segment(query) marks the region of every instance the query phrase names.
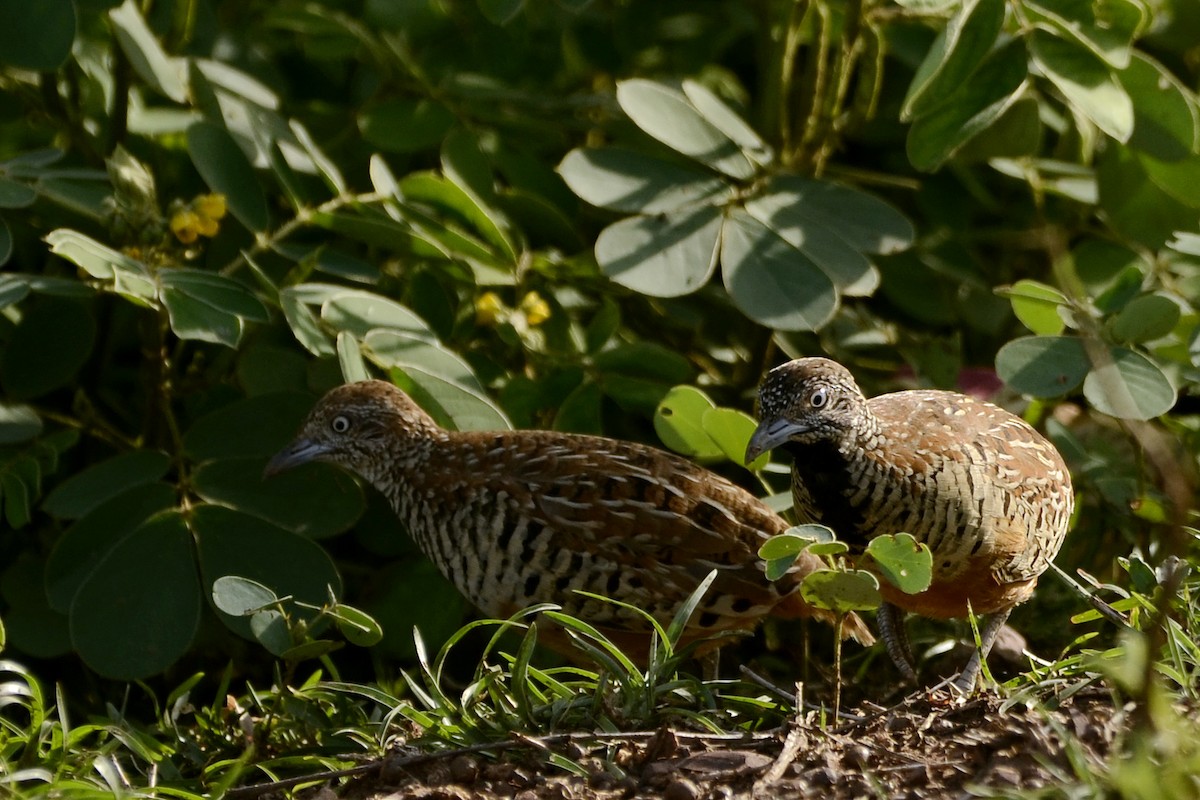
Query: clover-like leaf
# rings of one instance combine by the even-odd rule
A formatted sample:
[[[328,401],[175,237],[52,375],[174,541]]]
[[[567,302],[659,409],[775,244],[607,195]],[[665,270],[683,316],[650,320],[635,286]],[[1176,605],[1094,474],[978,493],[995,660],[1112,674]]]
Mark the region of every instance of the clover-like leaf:
[[[878,581],[871,573],[861,570],[848,571],[830,570],[817,570],[807,576],[801,586],[801,593],[804,599],[813,606],[841,614],[856,611],[874,610],[882,604]]]
[[[895,587],[908,594],[915,594],[926,590],[932,581],[932,556],[927,545],[916,540],[910,533],[900,533],[893,535],[881,535],[871,539],[866,551],[874,562],[880,574]]]

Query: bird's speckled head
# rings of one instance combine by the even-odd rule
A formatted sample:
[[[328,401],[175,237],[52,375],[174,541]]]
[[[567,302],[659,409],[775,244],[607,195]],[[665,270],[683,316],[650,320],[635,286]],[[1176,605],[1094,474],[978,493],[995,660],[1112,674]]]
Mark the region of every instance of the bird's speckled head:
[[[747,446],[746,460],[747,464],[770,449],[787,443],[808,444],[822,441],[837,442],[858,428],[867,412],[865,398],[850,372],[835,361],[818,357],[795,359],[772,369],[760,385],[757,406],[760,423]]]
[[[329,462],[353,471],[374,484],[378,472],[389,468],[413,454],[424,450],[429,443],[445,434],[444,430],[403,391],[388,382],[373,380],[347,384],[331,390],[319,400],[306,419],[294,440],[270,460],[263,475],[269,476],[311,461]]]

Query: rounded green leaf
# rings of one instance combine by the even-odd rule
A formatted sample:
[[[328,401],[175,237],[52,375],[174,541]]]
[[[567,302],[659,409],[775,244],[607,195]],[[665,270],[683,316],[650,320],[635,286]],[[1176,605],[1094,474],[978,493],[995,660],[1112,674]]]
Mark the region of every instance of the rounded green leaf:
[[[385,368],[415,368],[460,386],[481,396],[486,392],[467,362],[457,355],[424,335],[417,335],[407,331],[392,329],[376,329],[367,334],[363,341],[368,356],[376,363]]]
[[[338,628],[347,641],[357,646],[364,647],[371,647],[379,643],[383,638],[384,633],[380,624],[366,612],[350,606],[339,604],[332,610],[332,616],[336,619]]]
[[[1055,288],[1033,280],[1023,279],[1001,293],[1010,298],[1014,313],[1021,322],[1035,334],[1044,335],[1055,335],[1061,333],[1065,326],[1057,310],[1067,302],[1066,297]]]
[[[232,616],[249,616],[261,609],[277,602],[279,597],[273,590],[256,581],[239,576],[227,575],[216,579],[213,583],[211,593],[214,606],[219,610]]]
[[[801,585],[801,595],[811,605],[838,613],[878,609],[882,602],[878,587],[878,580],[870,573],[860,570],[846,572],[831,570],[817,570],[807,576]]]
[[[73,646],[87,665],[102,676],[119,680],[136,680],[165,670],[188,650],[198,627],[202,606],[201,591],[195,563],[192,536],[179,512],[168,512],[151,519],[110,550],[78,590],[70,608],[70,627]]]
[[[511,264],[516,262],[517,254],[509,220],[500,212],[494,202],[494,193],[485,198],[468,191],[455,182],[431,172],[420,172],[407,175],[399,183],[399,196],[405,204],[420,203],[432,210],[439,216],[457,223],[465,223],[464,229],[478,236],[481,242],[490,247],[496,255]],[[471,165],[462,165],[466,170]],[[467,176],[473,179],[477,176]]]
[[[724,451],[705,430],[703,421],[705,413],[715,408],[715,404],[703,391],[690,386],[676,386],[668,392],[655,411],[653,422],[656,433],[666,446],[676,452],[701,461],[715,461],[724,457]]]
[[[153,515],[176,505],[176,492],[174,487],[164,483],[148,483],[130,488],[99,504],[65,531],[55,544],[47,561],[46,572],[46,592],[51,608],[67,613],[81,586],[98,565],[121,542]]]
[[[1062,38],[1045,29],[1036,28],[1029,37],[1030,54],[1042,71],[1063,94],[1071,105],[1103,131],[1120,142],[1127,142],[1134,129],[1134,107],[1129,95],[1116,79],[1108,66],[1092,52],[1074,41]]]
[[[1091,366],[1082,339],[1070,336],[1032,336],[1012,340],[1001,348],[996,357],[997,375],[1016,391],[1038,397],[1057,397],[1072,391],[1083,381]]]
[[[202,465],[193,474],[194,489],[204,500],[266,520],[286,530],[311,539],[327,538],[349,529],[364,511],[363,492],[354,480],[344,472],[327,464],[314,464],[287,471],[264,480],[262,476],[266,460],[260,457],[212,460]]]
[[[25,0],[0,0],[0,19],[4,20],[0,28],[0,62],[18,68],[44,72],[57,70],[70,54],[77,27],[75,8],[72,0],[40,0],[36,3]]]
[[[247,157],[228,131],[215,123],[202,121],[193,124],[187,131],[188,151],[195,166],[212,191],[224,195],[230,212],[251,231],[260,232],[268,229],[270,222],[265,194]]]
[[[37,397],[69,383],[90,356],[96,335],[95,323],[87,307],[74,300],[52,297],[43,297],[27,308],[20,321],[10,334],[0,361],[0,379],[7,394],[13,399],[27,399]]]
[[[1152,250],[1160,248],[1179,231],[1192,230],[1196,224],[1196,211],[1159,186],[1148,173],[1145,160],[1126,148],[1114,144],[1105,148],[1096,173],[1100,204],[1109,227],[1133,242]]]
[[[604,373],[616,373],[678,384],[688,382],[693,378],[694,370],[687,358],[675,350],[650,341],[638,341],[618,344],[596,354],[593,359],[593,367]]]
[[[818,556],[829,556],[842,555],[849,552],[849,546],[844,542],[835,540],[833,541],[821,541],[812,543],[807,549],[810,554]]]
[[[590,380],[585,380],[565,397],[556,410],[552,425],[553,430],[599,435],[603,432],[602,408],[603,392],[599,384]]]
[[[596,259],[607,276],[619,284],[643,294],[655,297],[676,297],[694,292],[706,284],[716,269],[718,241],[721,229],[721,214],[719,209],[708,205],[651,216],[637,216],[614,223],[601,232],[595,244]]]
[[[437,146],[457,121],[454,116],[444,105],[431,100],[396,99],[374,106],[359,116],[358,123],[364,138],[367,142],[383,151],[404,153],[426,150]]]
[[[772,560],[798,556],[807,546],[813,543],[812,539],[786,532],[782,534],[770,537],[758,550],[758,556],[766,560]]]
[[[249,625],[251,638],[259,642],[268,652],[277,657],[283,657],[293,646],[291,633],[288,629],[286,619],[280,611],[273,609],[264,609],[251,615]]]
[[[166,474],[170,466],[170,456],[155,450],[134,450],[91,465],[55,487],[46,497],[43,503],[43,510],[61,519],[77,519],[84,516],[109,499],[129,489],[159,480]]]
[[[320,607],[328,601],[331,589],[335,596],[340,594],[342,586],[341,578],[325,550],[310,540],[289,532],[258,518],[219,506],[200,505],[193,509],[192,526],[198,546],[200,567],[206,589],[210,589],[219,578],[232,575],[251,580],[263,585],[280,597],[288,597]],[[253,638],[249,619],[217,610],[227,627],[246,638]],[[310,619],[315,611],[297,608],[295,614]]]
[[[747,414],[739,410],[730,408],[713,408],[704,412],[701,419],[703,429],[722,451],[725,457],[737,464],[743,464],[746,447],[757,426],[755,420]],[[752,470],[762,469],[770,460],[770,453],[765,453],[746,466]]]
[[[656,214],[699,203],[719,204],[731,196],[731,187],[716,176],[639,152],[615,147],[600,148],[577,148],[569,152],[556,169],[574,193],[592,205],[619,211]]]
[[[1083,386],[1084,395],[1094,408],[1112,416],[1125,419],[1149,420],[1167,412],[1175,404],[1176,392],[1170,381],[1160,368],[1142,354],[1122,347],[1115,347],[1109,351],[1111,359],[1108,363],[1097,365],[1088,373]]]
[[[1150,294],[1135,298],[1128,303],[1115,318],[1112,323],[1111,332],[1115,339],[1126,342],[1144,342],[1159,338],[1168,334],[1174,329],[1180,318],[1181,312],[1179,305],[1167,296],[1156,294]]]
[[[733,301],[747,316],[768,327],[787,331],[817,330],[831,319],[838,305],[838,297],[833,282],[817,265],[744,210],[735,209],[728,216],[721,232],[721,259],[724,283]]]
[[[269,457],[286,444],[294,434],[313,405],[313,398],[308,394],[296,392],[282,392],[262,395],[228,404],[199,418],[183,436],[184,452],[193,460],[199,462],[215,459],[246,457]]]
[[[22,299],[28,292],[28,286],[8,276],[4,276],[3,288],[0,288],[0,308],[3,308]],[[11,257],[14,248],[11,232],[6,221],[0,216],[0,266],[6,264]],[[12,292],[17,292],[19,296],[14,297]]]
[[[0,177],[0,209],[13,209],[24,208],[32,204],[38,198],[35,190],[25,184]]]
[[[680,90],[666,84],[644,79],[631,79],[617,84],[617,100],[622,109],[639,128],[669,147],[736,179],[748,179],[755,174],[755,166],[732,139],[705,118]]]
[[[872,558],[879,573],[891,584],[907,594],[915,594],[927,590],[932,580],[932,556],[928,547],[923,543],[918,542],[910,533],[901,533],[894,535],[884,534],[871,539],[865,551]]]
[[[1005,15],[1005,0],[966,0],[958,12],[941,31],[918,68],[910,85],[901,110],[901,120],[907,121],[918,117],[944,103],[964,84],[988,54],[1000,33]]]

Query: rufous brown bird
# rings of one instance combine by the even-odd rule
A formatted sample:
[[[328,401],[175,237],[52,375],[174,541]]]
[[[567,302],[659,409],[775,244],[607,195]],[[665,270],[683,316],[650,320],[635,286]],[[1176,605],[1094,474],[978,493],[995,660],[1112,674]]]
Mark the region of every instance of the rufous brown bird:
[[[634,611],[576,593],[581,590],[628,603],[666,625],[711,570],[718,574],[686,627],[681,645],[716,634],[750,629],[766,615],[832,617],[806,604],[797,590],[802,577],[823,564],[811,556],[777,585],[767,581],[757,551],[764,539],[788,529],[788,523],[739,486],[684,459],[644,445],[599,437],[546,431],[457,432],[442,428],[398,387],[376,380],[347,384],[331,390],[315,405],[294,441],[272,459],[265,470],[268,475],[311,461],[330,462],[353,472],[382,492],[415,542],[457,589],[487,616],[503,619],[535,603],[549,602],[596,627],[631,656],[644,659],[651,639],[651,626]],[[861,618],[853,617],[843,631],[866,644],[874,640]],[[565,633],[545,628],[540,641],[571,655]]]
[[[908,679],[916,677],[899,610],[935,618],[965,617],[969,612],[990,615],[980,634],[981,646],[954,683],[961,691],[973,690],[983,661],[1014,606],[1030,598],[1039,576],[1059,551],[1070,522],[1074,500],[1070,473],[1054,446],[1022,419],[992,404],[960,393],[934,390],[901,391],[866,399],[848,369],[833,361],[816,357],[797,359],[769,371],[758,392],[759,425],[747,446],[747,463],[774,447],[791,454],[794,510],[800,521],[826,524],[857,553],[875,536],[908,532],[931,549],[933,560],[933,580],[928,590],[910,596],[881,581],[884,603],[878,617],[881,635],[894,662]]]

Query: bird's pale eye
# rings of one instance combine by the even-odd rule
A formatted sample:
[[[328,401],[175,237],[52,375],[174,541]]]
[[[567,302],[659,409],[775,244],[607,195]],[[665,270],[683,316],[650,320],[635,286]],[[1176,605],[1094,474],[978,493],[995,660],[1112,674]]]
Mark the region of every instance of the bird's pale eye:
[[[340,434],[344,434],[350,429],[351,425],[350,419],[343,415],[339,415],[331,420],[331,427],[334,432]]]
[[[816,388],[811,394],[809,398],[809,403],[812,408],[819,409],[825,406],[828,400],[828,395],[826,389],[822,388]]]

